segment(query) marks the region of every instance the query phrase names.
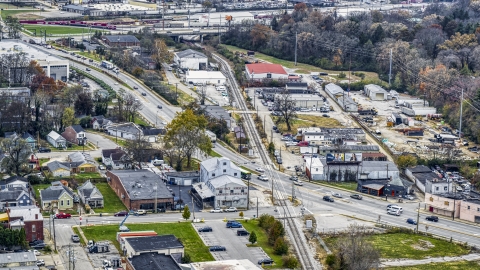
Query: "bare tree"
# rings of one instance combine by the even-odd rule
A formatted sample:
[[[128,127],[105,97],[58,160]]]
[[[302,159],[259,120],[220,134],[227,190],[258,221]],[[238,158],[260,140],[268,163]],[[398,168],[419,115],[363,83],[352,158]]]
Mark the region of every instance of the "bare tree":
[[[281,112],[281,117],[278,118],[276,122],[278,123],[283,122],[285,122],[287,126],[287,130],[291,132],[292,119],[296,117],[297,116],[295,108],[295,102],[287,91],[284,91],[284,92],[280,94],[275,96],[274,109]]]
[[[128,161],[126,162],[129,163],[133,164],[137,163],[139,168],[142,169],[142,167],[141,162],[145,162],[147,159],[149,155],[148,156],[148,151],[144,151],[152,148],[152,144],[146,140],[139,134],[135,139],[126,141],[125,150],[126,154],[127,152],[127,157],[125,157],[124,161]]]
[[[123,104],[124,119],[128,119],[126,120],[129,121],[134,122],[136,114],[143,108],[143,104],[131,93],[127,92],[125,93],[124,93],[121,99]],[[120,103],[120,98],[119,101]]]
[[[5,169],[7,173],[22,176],[29,174],[32,170],[28,165],[28,161],[32,150],[29,144],[25,140],[21,139],[5,139],[1,141],[1,148],[6,154],[3,160],[1,166]]]
[[[368,235],[368,229],[364,226],[356,224],[353,224],[348,227],[344,237],[338,240],[335,253],[336,257],[336,263],[339,268],[337,269],[356,270],[368,270],[377,268],[380,262],[380,254],[366,238],[365,236]]]

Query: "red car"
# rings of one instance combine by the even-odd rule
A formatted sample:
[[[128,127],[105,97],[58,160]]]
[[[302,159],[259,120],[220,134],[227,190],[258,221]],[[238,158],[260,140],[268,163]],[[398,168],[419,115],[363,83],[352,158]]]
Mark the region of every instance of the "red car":
[[[56,214],[55,218],[60,219],[71,218],[71,214],[67,213],[58,213],[60,214]]]

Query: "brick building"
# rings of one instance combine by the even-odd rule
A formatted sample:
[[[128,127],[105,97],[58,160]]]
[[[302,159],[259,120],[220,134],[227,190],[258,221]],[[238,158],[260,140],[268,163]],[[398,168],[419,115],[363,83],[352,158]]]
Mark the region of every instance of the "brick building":
[[[135,36],[131,35],[107,35],[102,37],[102,40],[108,45],[114,47],[124,47],[139,46],[140,42]]]
[[[157,200],[157,208],[167,209],[172,207],[174,202],[174,198],[171,192],[168,190],[166,185],[160,176],[148,170],[113,170],[106,173],[109,184],[117,195],[128,209],[132,210],[141,209],[154,209],[155,197]]]
[[[39,239],[42,240],[44,239],[43,228],[43,217],[41,213],[39,208],[34,206],[19,206],[15,207],[11,207],[7,209],[7,213],[9,218],[9,227],[12,229],[19,229],[24,228],[26,233],[26,239],[28,242]]]

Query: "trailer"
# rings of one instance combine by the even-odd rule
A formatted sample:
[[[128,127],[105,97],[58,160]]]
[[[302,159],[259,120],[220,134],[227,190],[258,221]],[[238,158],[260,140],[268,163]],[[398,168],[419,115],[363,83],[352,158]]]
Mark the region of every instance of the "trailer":
[[[430,114],[436,114],[436,108],[432,107],[416,107],[410,108],[406,107],[402,107],[401,110],[405,115],[412,116],[426,116]]]
[[[378,113],[376,109],[368,109],[364,110],[360,109],[357,111],[359,115],[377,115]]]
[[[104,253],[109,252],[109,243],[107,242],[97,242],[99,243],[95,243],[92,247],[89,248],[89,253]]]

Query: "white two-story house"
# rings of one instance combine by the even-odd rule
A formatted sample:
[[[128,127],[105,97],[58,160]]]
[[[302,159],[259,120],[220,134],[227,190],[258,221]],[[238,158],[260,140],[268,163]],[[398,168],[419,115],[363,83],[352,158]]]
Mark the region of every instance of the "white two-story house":
[[[212,158],[201,162],[200,167],[200,182],[206,182],[211,179],[224,175],[228,175],[237,178],[241,179],[241,172],[240,168],[236,165],[229,159],[224,157],[218,158]]]

